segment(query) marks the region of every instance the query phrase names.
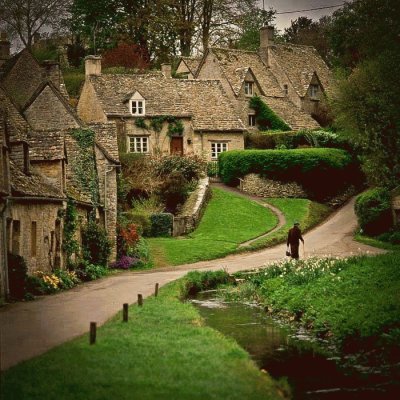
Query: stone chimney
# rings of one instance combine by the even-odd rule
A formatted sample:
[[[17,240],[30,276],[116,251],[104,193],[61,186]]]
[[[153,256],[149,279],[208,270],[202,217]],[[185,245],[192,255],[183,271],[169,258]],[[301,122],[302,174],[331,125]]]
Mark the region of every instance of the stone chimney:
[[[98,56],[90,55],[85,58],[85,75],[87,76],[91,75],[100,76],[101,74],[101,56]]]
[[[265,26],[260,29],[260,43],[259,54],[265,64],[268,65],[268,47],[274,45],[274,27],[272,26]]]
[[[163,74],[166,78],[172,78],[172,69],[171,64],[162,64],[161,66],[161,70]]]
[[[46,60],[42,62],[42,66],[45,72],[47,79],[51,81],[57,88],[60,86],[61,80],[60,76],[61,72],[60,69],[59,64],[57,61],[51,60]]]
[[[5,32],[1,32],[0,37],[0,66],[7,60],[10,58],[10,42],[7,38],[7,33]]]

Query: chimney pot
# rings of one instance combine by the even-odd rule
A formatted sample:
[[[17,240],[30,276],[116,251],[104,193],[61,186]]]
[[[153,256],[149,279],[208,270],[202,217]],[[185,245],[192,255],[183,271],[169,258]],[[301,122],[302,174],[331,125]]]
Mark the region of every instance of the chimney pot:
[[[85,58],[85,75],[87,76],[91,75],[100,76],[101,74],[101,56],[98,56],[90,55]]]
[[[161,70],[163,74],[166,78],[172,78],[172,69],[171,64],[162,64],[161,66]]]

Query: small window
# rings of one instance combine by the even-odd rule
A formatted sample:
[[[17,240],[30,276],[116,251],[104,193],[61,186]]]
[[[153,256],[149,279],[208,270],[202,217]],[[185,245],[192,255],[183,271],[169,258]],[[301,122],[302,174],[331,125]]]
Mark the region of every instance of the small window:
[[[31,256],[34,257],[36,256],[37,252],[37,223],[36,221],[32,221],[31,224]]]
[[[319,87],[318,85],[312,85],[314,84],[310,85],[310,97],[312,98],[316,98],[318,97],[318,93]]]
[[[20,221],[18,220],[13,220],[12,223],[12,241],[11,248],[12,254],[16,255],[20,255],[20,238],[21,232]]]
[[[253,114],[249,114],[248,117],[248,124],[251,128],[252,127],[256,126],[256,116]]]
[[[283,88],[285,96],[289,95],[288,94],[288,86],[289,85],[285,84],[284,83]]]
[[[214,160],[218,159],[218,155],[223,152],[228,150],[228,145],[226,142],[220,143],[222,142],[215,142],[211,143],[211,158]]]
[[[144,100],[131,100],[131,114],[134,115],[145,115],[145,104]]]
[[[135,137],[129,137],[129,152],[140,153],[148,153],[149,151],[149,138],[146,136],[142,137],[138,136],[133,136]]]
[[[254,95],[253,94],[253,86],[254,86],[253,82],[247,82],[247,80],[244,84],[245,95],[250,96]]]

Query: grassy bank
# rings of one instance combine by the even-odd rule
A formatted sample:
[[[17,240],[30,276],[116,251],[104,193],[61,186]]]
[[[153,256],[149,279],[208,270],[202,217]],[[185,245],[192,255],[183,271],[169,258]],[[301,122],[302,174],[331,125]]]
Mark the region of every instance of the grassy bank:
[[[183,289],[189,293],[191,285],[183,285],[181,280],[161,289],[159,297],[145,299],[144,307],[131,306],[129,310],[130,322],[122,323],[120,313],[98,330],[97,344],[90,346],[86,335],[56,348],[43,355],[14,367],[2,374],[0,397],[8,400],[27,399],[31,400],[62,399],[86,400],[99,399],[230,399],[279,399],[278,388],[271,378],[259,371],[246,352],[235,343],[210,328],[204,327],[198,313],[191,304],[179,301]]]
[[[320,336],[334,336],[338,342],[344,346],[349,343],[370,343],[384,344],[399,343],[400,335],[400,253],[396,252],[370,257],[365,256],[352,258],[345,260],[329,259],[321,260],[313,259],[296,262],[292,261],[285,261],[251,275],[237,274],[246,281],[230,292],[229,296],[235,298],[251,298],[260,302],[272,313],[276,313],[299,321]]]
[[[148,240],[154,260],[155,266],[175,265],[222,257],[235,251],[238,245],[245,241],[256,237],[272,229],[277,223],[277,217],[268,209],[252,201],[234,194],[218,189],[213,189],[213,196],[209,203],[202,219],[196,230],[185,238],[152,238]]]

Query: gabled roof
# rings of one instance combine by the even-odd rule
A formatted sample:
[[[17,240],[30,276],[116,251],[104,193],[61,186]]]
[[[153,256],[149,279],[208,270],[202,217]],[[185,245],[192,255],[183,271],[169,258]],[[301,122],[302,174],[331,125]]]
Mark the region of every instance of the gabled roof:
[[[310,115],[303,111],[298,109],[291,101],[286,98],[269,97],[261,96],[260,97],[276,114],[294,130],[320,128],[320,126]]]
[[[128,94],[139,91],[146,100],[146,116],[172,115],[170,116],[192,118],[194,130],[223,131],[229,130],[242,131],[244,127],[234,110],[219,80],[184,80],[167,78],[160,73],[142,74],[135,74],[130,75],[108,74],[97,76],[86,77],[94,88],[98,99],[105,113],[109,116],[119,116],[128,117],[132,116],[124,102]]]
[[[299,96],[303,97],[306,93],[314,74],[316,74],[323,87],[323,89],[328,93],[332,85],[332,78],[328,67],[316,50],[316,49],[310,46],[287,44],[280,44],[278,45],[270,46],[269,49],[282,69],[285,71]]]
[[[65,131],[56,131],[42,130],[40,131],[34,131],[30,132],[28,140],[29,142],[29,153],[31,161],[39,161],[62,160],[67,158],[64,140]]]
[[[202,59],[202,57],[181,57],[181,61],[185,64],[188,69],[192,74],[194,77],[196,73]]]
[[[58,188],[52,185],[42,176],[35,173],[34,172],[28,175],[24,174],[10,159],[10,168],[11,182],[12,194],[18,196],[41,197],[51,198],[58,199],[62,199],[65,197]]]
[[[235,94],[238,95],[248,68],[251,68],[253,74],[257,79],[260,86],[266,96],[284,97],[284,94],[278,83],[278,82],[268,67],[263,62],[261,58],[257,52],[233,49],[215,48],[211,48],[207,50],[215,56],[226,78],[230,84]]]
[[[109,123],[98,123],[88,124],[89,128],[95,132],[96,144],[101,150],[109,161],[116,163],[119,163],[119,155],[117,137],[117,128],[115,122]]]

